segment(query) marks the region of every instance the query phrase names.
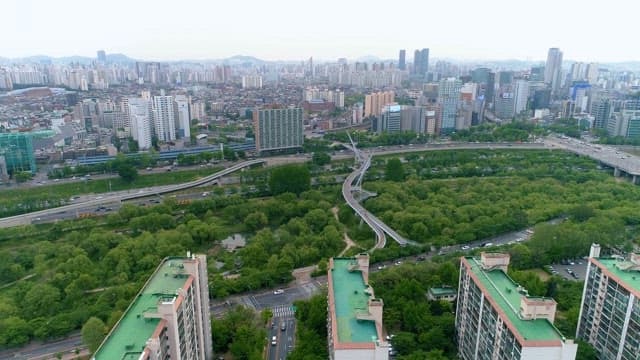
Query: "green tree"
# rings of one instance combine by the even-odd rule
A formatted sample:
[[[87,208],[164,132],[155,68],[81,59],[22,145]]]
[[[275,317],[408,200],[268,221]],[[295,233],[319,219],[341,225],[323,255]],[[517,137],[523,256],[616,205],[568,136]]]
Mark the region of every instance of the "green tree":
[[[325,152],[321,152],[317,151],[318,152],[314,152],[312,157],[312,161],[315,165],[322,166],[330,163],[331,161],[331,156]]]
[[[268,221],[266,216],[263,212],[254,212],[246,216],[244,222],[245,226],[251,231],[255,231],[260,229],[267,225]]]
[[[25,344],[29,340],[30,330],[28,323],[23,318],[12,316],[0,321],[0,347],[13,347]]]
[[[572,220],[579,222],[583,222],[596,215],[594,209],[586,205],[582,204],[576,206],[569,210],[569,214]]]
[[[84,344],[88,347],[90,352],[93,353],[95,352],[102,341],[106,333],[106,326],[102,320],[95,317],[90,317],[87,321],[82,328],[81,333]]]
[[[20,171],[22,172],[18,172],[13,175],[16,182],[19,183],[23,183],[31,179],[33,175],[32,174],[31,172],[27,171]]]
[[[598,359],[598,355],[596,351],[592,345],[586,342],[581,340],[577,340],[578,348],[575,360],[594,360]]]
[[[301,193],[310,189],[311,182],[311,178],[309,170],[306,165],[300,165],[293,164],[289,165],[286,165],[273,169],[269,178],[269,185],[271,192],[275,195],[288,192],[298,195]]]
[[[405,176],[403,166],[401,162],[398,158],[393,158],[388,160],[386,165],[385,172],[385,179],[391,181],[400,182],[404,180]]]
[[[137,177],[138,175],[137,169],[132,165],[127,163],[123,164],[121,164],[118,168],[118,173],[120,177],[124,182],[129,183],[133,182]]]
[[[25,295],[22,303],[22,307],[25,314],[30,318],[34,318],[40,316],[49,316],[55,314],[60,306],[61,295],[59,290],[54,286],[44,283],[40,283],[33,286]]]

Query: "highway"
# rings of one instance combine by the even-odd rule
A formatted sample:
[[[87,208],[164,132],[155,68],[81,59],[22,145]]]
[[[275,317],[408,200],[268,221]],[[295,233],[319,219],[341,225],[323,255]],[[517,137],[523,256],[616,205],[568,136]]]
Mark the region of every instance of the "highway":
[[[132,200],[174,192],[183,190],[207,184],[229,174],[244,168],[260,164],[267,163],[265,159],[257,159],[239,163],[213,174],[194,181],[173,185],[152,187],[147,190],[140,190],[134,193],[123,192],[112,194],[106,194],[87,201],[63,206],[0,219],[0,228],[29,224],[35,221],[40,221],[45,217],[49,217],[55,214],[63,214],[69,212],[75,212],[85,208],[104,206],[104,204],[117,203],[128,200]]]
[[[617,150],[610,146],[589,143],[578,139],[549,136],[543,141],[549,146],[560,148],[584,156],[589,157],[606,165],[622,171],[630,175],[635,176],[640,175],[640,157]]]

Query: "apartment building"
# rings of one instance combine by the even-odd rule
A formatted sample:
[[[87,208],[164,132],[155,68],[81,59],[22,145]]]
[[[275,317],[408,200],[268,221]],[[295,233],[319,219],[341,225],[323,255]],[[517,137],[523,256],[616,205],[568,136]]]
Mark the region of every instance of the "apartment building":
[[[553,299],[529,296],[526,290],[514,282],[506,273],[510,258],[509,254],[493,253],[481,253],[480,258],[470,257],[461,257],[460,276],[455,323],[459,357],[464,360],[489,359],[509,360],[513,359],[532,360],[536,359],[555,360],[574,360],[577,352],[577,344],[565,338],[553,325],[557,303]]]
[[[382,319],[383,309],[383,300],[375,298],[373,290],[368,284],[369,258],[367,254],[361,254],[351,258],[334,258],[330,259],[328,274],[328,340],[330,360],[388,360],[389,356],[390,345],[384,340]]]
[[[206,255],[187,255],[187,257],[170,257],[163,260],[116,324],[109,333],[93,356],[91,360],[112,360],[116,359],[155,360],[177,359],[182,360],[208,360],[212,358],[212,347]]]
[[[600,245],[594,244],[591,248],[577,329],[577,337],[591,344],[598,353],[598,358],[602,360],[620,360],[637,359],[640,351],[640,255],[632,254],[627,257],[600,257]]]

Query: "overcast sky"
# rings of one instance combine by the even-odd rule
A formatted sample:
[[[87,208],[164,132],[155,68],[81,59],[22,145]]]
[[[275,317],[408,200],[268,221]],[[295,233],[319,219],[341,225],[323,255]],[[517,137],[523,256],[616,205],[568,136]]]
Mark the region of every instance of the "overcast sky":
[[[95,57],[96,50],[103,49],[108,53],[123,53],[134,58],[151,60],[216,59],[240,54],[254,56],[268,60],[336,59],[343,56],[351,59],[371,54],[386,59],[397,58],[399,48],[407,49],[407,58],[413,58],[413,49],[429,47],[431,57],[465,59],[504,59],[545,60],[548,47],[561,47],[565,59],[606,62],[640,60],[640,47],[637,43],[639,2],[635,0],[476,0],[421,0],[399,1],[321,0],[315,1],[293,0],[154,0],[0,0],[0,10],[3,14],[0,29],[0,57],[19,57],[40,54],[55,56],[81,55]]]

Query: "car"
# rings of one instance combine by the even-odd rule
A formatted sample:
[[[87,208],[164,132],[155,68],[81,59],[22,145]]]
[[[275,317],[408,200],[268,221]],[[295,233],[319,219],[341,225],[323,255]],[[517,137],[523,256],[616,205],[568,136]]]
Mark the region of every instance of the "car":
[[[278,289],[274,291],[273,294],[275,295],[279,295],[284,293],[284,290],[282,289]]]
[[[386,336],[386,340],[389,341],[395,337],[395,334],[390,334]]]
[[[574,261],[569,261],[569,265],[573,265],[571,266],[575,265],[575,262]]]
[[[94,199],[98,200],[103,199],[103,196],[98,196]]]
[[[277,340],[276,336],[272,336],[271,342],[272,346],[278,345],[277,344]]]
[[[395,265],[398,266],[402,264],[402,261],[399,260],[395,262]]]
[[[147,167],[146,170],[148,171],[152,171],[152,168],[151,167]]]
[[[470,248],[470,246],[466,245],[465,245],[460,248],[463,250],[469,250]]]
[[[209,194],[209,192],[203,192],[202,195],[202,197],[207,197]]]
[[[424,261],[426,260],[426,256],[422,255],[421,255],[417,257],[417,261]]]
[[[384,265],[381,265],[377,266],[378,271],[379,270],[382,270],[386,268],[386,266]]]
[[[486,243],[482,246],[487,247],[493,246],[493,243],[489,242]]]
[[[576,273],[574,272],[572,274],[571,272],[571,276],[575,279],[578,279],[578,277]]]
[[[285,331],[286,329],[286,322],[284,321],[282,321],[280,327],[281,331]]]

